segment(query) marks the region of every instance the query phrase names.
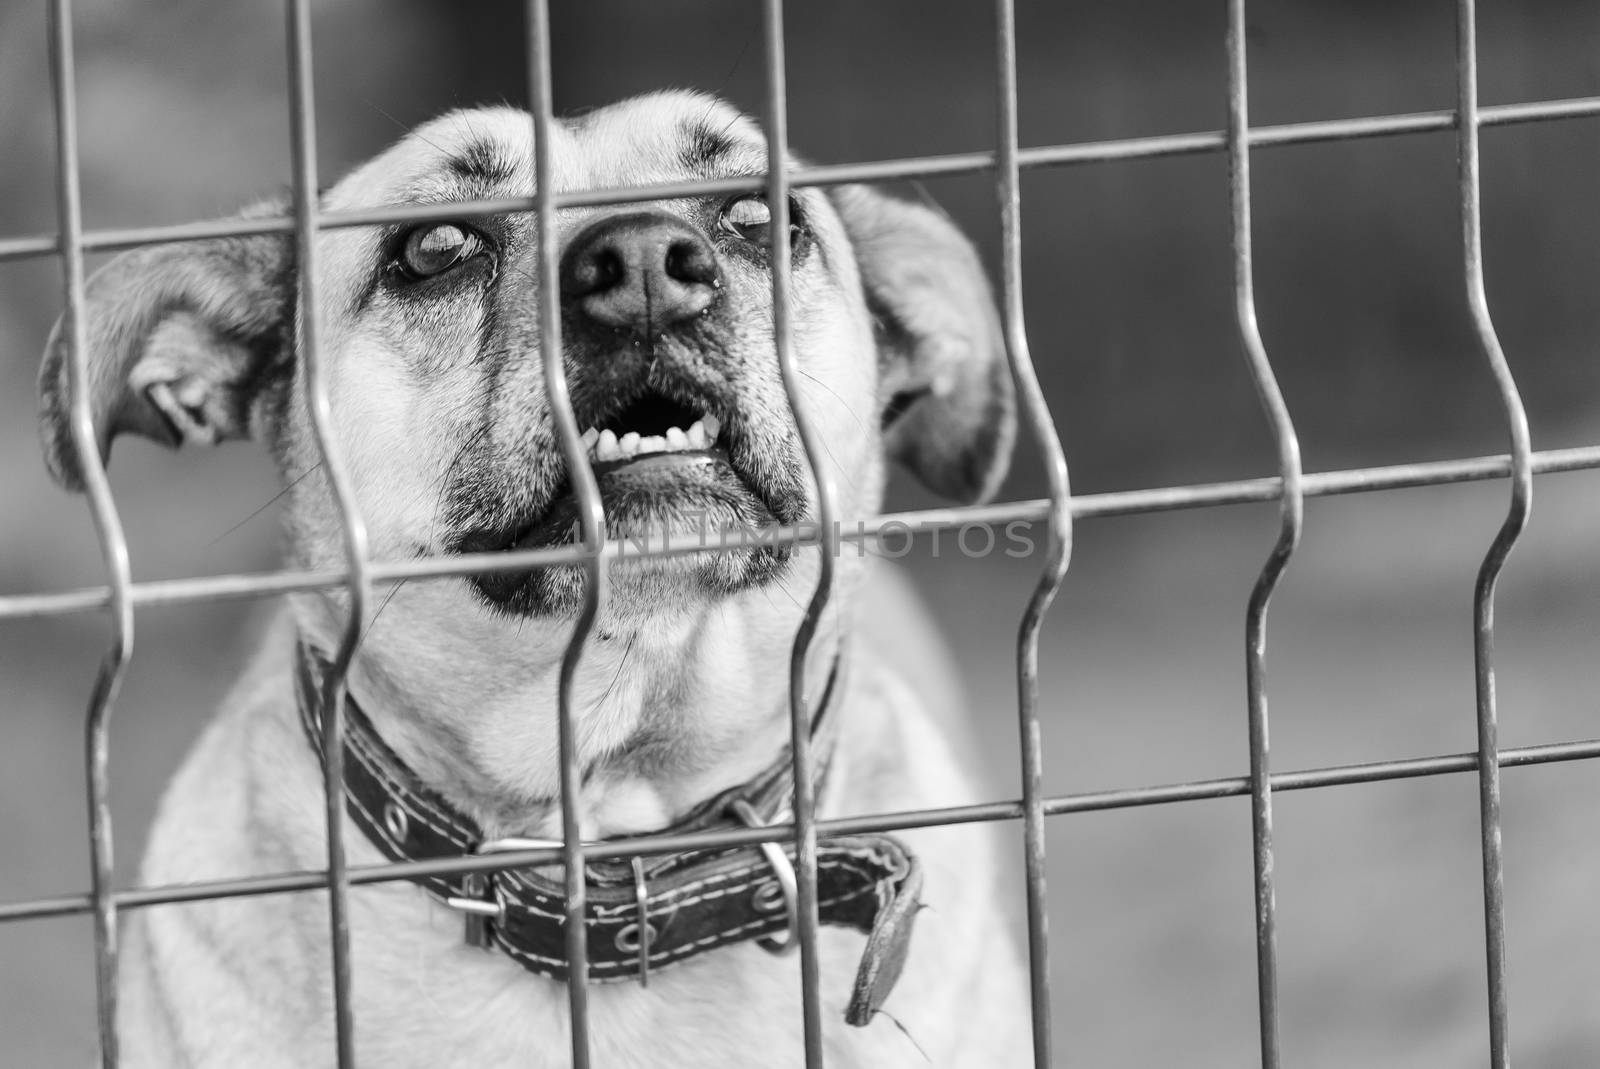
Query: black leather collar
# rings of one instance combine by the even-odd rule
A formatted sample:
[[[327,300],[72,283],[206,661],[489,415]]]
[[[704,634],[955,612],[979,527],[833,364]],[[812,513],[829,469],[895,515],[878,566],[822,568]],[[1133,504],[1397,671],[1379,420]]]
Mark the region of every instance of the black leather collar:
[[[586,864],[589,977],[597,982],[646,981],[649,972],[734,943],[759,940],[769,947],[790,928],[783,868],[793,871],[793,842],[694,850],[629,860],[596,860]],[[816,850],[820,923],[855,928],[868,936],[845,1018],[853,1025],[867,1025],[886,1000],[904,965],[918,905],[923,872],[916,857],[898,840],[885,834],[821,836]],[[473,820],[423,783],[382,740],[356,701],[346,694],[344,739],[346,808],[351,818],[386,857],[396,861],[455,858],[480,852],[486,839]],[[499,950],[531,971],[563,982],[569,978],[563,930],[565,898],[559,865],[413,880],[436,898],[467,913],[467,941]],[[777,761],[752,780],[707,801],[662,834],[785,822],[792,800],[791,762],[787,747]],[[320,698],[326,661],[302,645],[296,686],[302,723],[314,751],[321,757]],[[841,672],[836,662],[813,729],[822,777],[831,763],[831,711]]]

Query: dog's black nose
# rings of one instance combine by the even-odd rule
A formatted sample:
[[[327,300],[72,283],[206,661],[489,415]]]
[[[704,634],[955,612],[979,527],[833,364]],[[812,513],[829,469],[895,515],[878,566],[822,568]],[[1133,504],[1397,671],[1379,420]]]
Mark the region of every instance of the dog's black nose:
[[[652,333],[697,316],[714,302],[720,282],[715,250],[701,232],[678,217],[657,210],[607,216],[589,225],[574,237],[563,256],[560,275],[562,302],[600,324]]]

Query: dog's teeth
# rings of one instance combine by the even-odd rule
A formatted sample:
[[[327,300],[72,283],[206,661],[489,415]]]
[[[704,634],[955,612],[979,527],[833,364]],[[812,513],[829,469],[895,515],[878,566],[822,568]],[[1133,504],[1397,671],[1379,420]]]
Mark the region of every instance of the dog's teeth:
[[[636,432],[627,432],[619,436],[612,430],[599,431],[591,427],[582,437],[588,447],[590,456],[594,462],[605,462],[657,453],[707,449],[715,440],[717,421],[708,416],[691,424],[688,430],[676,427],[668,428],[662,435],[642,436]]]
[[[699,422],[703,423],[706,440],[708,445],[715,444],[721,427],[720,422],[714,415],[707,415]]]

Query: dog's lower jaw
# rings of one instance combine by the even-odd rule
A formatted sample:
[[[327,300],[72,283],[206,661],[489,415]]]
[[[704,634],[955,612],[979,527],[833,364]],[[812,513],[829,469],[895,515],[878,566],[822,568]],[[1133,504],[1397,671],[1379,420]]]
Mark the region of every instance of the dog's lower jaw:
[[[760,587],[787,576],[794,550],[780,545],[744,545],[731,541],[731,549],[689,553],[667,557],[646,557],[666,539],[632,541],[619,536],[620,552],[607,565],[612,589],[604,613],[612,619],[641,621],[685,603],[699,604]],[[471,584],[490,611],[509,618],[576,618],[584,608],[588,570],[581,566],[559,566],[473,577]]]

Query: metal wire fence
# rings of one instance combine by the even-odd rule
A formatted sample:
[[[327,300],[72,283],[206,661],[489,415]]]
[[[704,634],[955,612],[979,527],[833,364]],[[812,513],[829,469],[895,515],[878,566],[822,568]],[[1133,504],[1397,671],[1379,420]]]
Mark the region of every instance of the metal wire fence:
[[[817,836],[1011,819],[1023,822],[1035,1065],[1052,1064],[1044,821],[1050,816],[1247,794],[1251,802],[1261,1065],[1280,1065],[1272,826],[1274,792],[1473,771],[1479,784],[1490,1060],[1497,1069],[1509,1065],[1499,778],[1501,768],[1600,757],[1600,739],[1501,750],[1497,744],[1493,652],[1495,583],[1528,518],[1534,475],[1600,467],[1600,446],[1536,453],[1513,376],[1495,335],[1483,282],[1478,144],[1483,127],[1600,115],[1600,97],[1479,107],[1474,0],[1457,0],[1457,104],[1454,110],[1251,128],[1249,121],[1244,0],[1228,1],[1228,125],[1224,131],[1025,148],[1018,145],[1017,55],[1013,0],[994,0],[998,141],[994,151],[811,168],[787,165],[783,0],[764,0],[768,168],[766,176],[629,188],[552,190],[550,179],[551,56],[547,0],[526,3],[528,84],[537,173],[533,197],[324,213],[317,201],[310,0],[287,2],[295,193],[289,217],[86,232],[81,219],[71,0],[51,0],[51,53],[57,126],[58,233],[0,239],[0,260],[60,256],[70,368],[71,427],[108,576],[102,587],[0,597],[0,619],[105,611],[114,624],[85,717],[92,883],[86,893],[0,904],[0,922],[87,913],[93,917],[101,1062],[116,1065],[118,918],[123,912],[153,905],[327,889],[338,1064],[355,1065],[347,913],[350,887],[431,876],[484,873],[559,861],[565,870],[572,1063],[589,1065],[583,862],[792,838],[796,849],[806,1065],[824,1064],[817,961]],[[555,215],[561,208],[755,191],[767,193],[774,244],[788,240],[787,191],[793,187],[993,171],[1001,224],[1003,325],[1011,369],[1034,447],[1045,460],[1049,497],[973,508],[932,509],[877,517],[850,531],[836,525],[835,496],[797,389],[791,339],[788,260],[773,256],[774,345],[782,377],[819,490],[816,534],[781,533],[778,542],[820,541],[821,575],[793,645],[789,686],[795,793],[792,824],[586,843],[579,838],[572,690],[576,664],[604,593],[608,563],[625,545],[607,539],[604,511],[568,397],[562,360],[545,360],[545,381],[582,518],[578,546],[399,561],[372,560],[346,467],[333,434],[319,330],[317,233],[334,228],[537,212],[542,352],[561,351]],[[294,235],[303,315],[297,340],[312,424],[343,526],[346,567],[339,571],[283,571],[133,582],[117,509],[94,440],[84,339],[84,253],[263,232]],[[1022,301],[1021,170],[1212,152],[1227,153],[1237,325],[1244,355],[1277,449],[1276,477],[1076,496],[1070,493],[1065,458],[1031,364]],[[1455,130],[1463,280],[1483,357],[1502,399],[1511,448],[1506,455],[1318,473],[1303,472],[1294,426],[1257,326],[1252,274],[1250,163],[1254,151],[1282,145]],[[560,677],[559,712],[563,846],[352,868],[346,863],[342,820],[343,686],[372,590],[416,578],[461,576],[560,564],[582,565],[587,596]],[[327,843],[326,869],[174,886],[113,888],[108,721],[133,649],[137,608],[340,588],[351,599],[343,639],[326,682],[324,736]],[[987,804],[820,821],[814,816],[805,657],[832,589],[832,559],[841,543],[871,542],[887,532],[1013,521],[1046,522],[1051,533],[1043,570],[1021,619],[1016,649],[1023,796]],[[1068,570],[1074,522],[1090,518],[1276,500],[1282,522],[1247,603],[1246,648],[1248,776],[1055,796],[1045,794],[1038,703],[1038,643],[1042,621]],[[1269,763],[1266,648],[1268,604],[1299,543],[1306,498],[1499,478],[1511,483],[1507,517],[1482,561],[1474,596],[1477,752],[1275,773]],[[715,550],[693,536],[669,540],[652,553],[683,554]]]

